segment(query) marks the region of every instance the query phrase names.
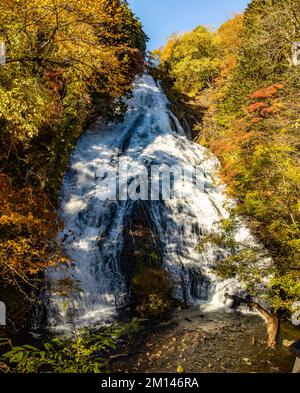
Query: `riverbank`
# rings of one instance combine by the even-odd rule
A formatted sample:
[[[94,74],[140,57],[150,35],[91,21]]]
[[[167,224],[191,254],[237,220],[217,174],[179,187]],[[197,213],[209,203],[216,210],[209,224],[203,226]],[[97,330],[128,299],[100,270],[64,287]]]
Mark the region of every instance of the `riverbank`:
[[[296,340],[299,335],[299,330],[286,323],[282,323],[276,350],[267,349],[267,337],[265,323],[258,315],[245,315],[240,313],[223,311],[213,312],[201,312],[200,307],[184,310],[176,311],[169,322],[161,324],[144,334],[143,341],[135,344],[132,354],[117,359],[110,367],[112,372],[133,372],[138,373],[147,372],[171,372],[182,371],[190,373],[291,373],[295,358],[288,350],[286,342]]]

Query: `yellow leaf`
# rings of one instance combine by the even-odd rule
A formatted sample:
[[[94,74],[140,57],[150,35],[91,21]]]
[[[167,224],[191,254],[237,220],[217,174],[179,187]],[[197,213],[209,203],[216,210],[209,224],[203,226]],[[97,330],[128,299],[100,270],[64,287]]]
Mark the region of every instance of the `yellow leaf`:
[[[184,369],[180,364],[177,368],[177,373],[183,373],[184,371]]]

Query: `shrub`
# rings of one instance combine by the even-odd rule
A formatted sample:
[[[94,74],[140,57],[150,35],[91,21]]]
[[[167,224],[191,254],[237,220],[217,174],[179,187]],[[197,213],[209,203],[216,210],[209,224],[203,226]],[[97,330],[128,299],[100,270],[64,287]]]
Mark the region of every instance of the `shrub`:
[[[152,318],[158,318],[169,311],[172,306],[173,300],[172,296],[173,292],[173,284],[169,273],[160,269],[147,268],[134,276],[132,288],[133,295],[137,303],[137,310],[141,315]]]
[[[50,342],[44,343],[41,349],[30,345],[16,346],[12,345],[10,340],[4,339],[0,339],[0,345],[11,345],[11,350],[5,353],[0,360],[0,372],[11,373],[96,373],[105,372],[108,362],[107,360],[109,351],[116,348],[118,341],[121,337],[131,340],[133,335],[142,329],[140,324],[142,321],[135,318],[132,321],[122,326],[112,326],[98,333],[89,333],[86,329],[78,333],[74,331],[74,336],[70,338],[61,338],[57,337]]]

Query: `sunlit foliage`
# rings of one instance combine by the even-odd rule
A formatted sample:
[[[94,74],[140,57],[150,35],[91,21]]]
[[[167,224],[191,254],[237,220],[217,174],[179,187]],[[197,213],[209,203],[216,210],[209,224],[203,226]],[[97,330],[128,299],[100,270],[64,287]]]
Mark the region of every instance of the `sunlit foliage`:
[[[207,87],[212,83],[213,79],[218,73],[220,61],[217,55],[218,48],[215,37],[204,27],[200,26],[190,33],[186,33],[181,36],[172,36],[164,49],[154,52],[154,55],[158,56],[161,61],[161,66],[167,71],[169,75],[174,81],[174,86],[181,92],[189,95],[192,97],[198,94],[203,88]]]
[[[299,267],[300,250],[299,246],[300,230],[299,220],[300,216],[299,205],[300,186],[299,133],[300,129],[299,112],[300,67],[293,67],[291,61],[291,45],[300,38],[300,0],[252,0],[243,15],[239,15],[227,22],[215,32],[206,32],[211,37],[204,42],[205,48],[195,49],[194,43],[186,41],[185,36],[173,38],[169,41],[165,49],[159,51],[161,62],[158,67],[166,75],[173,78],[173,84],[180,92],[183,87],[182,78],[173,72],[185,63],[185,78],[194,82],[190,86],[184,85],[185,93],[197,98],[194,103],[202,111],[204,101],[206,112],[202,121],[192,125],[199,134],[198,141],[213,151],[222,162],[221,175],[229,193],[237,202],[234,214],[245,216],[253,231],[263,243],[273,260],[275,269],[270,283],[269,302],[278,311],[291,310],[292,302],[300,299],[299,284],[300,280]],[[197,57],[208,51],[214,64],[219,64],[217,75],[212,74],[208,84],[196,85],[194,77],[194,69],[189,50]],[[255,259],[241,255],[226,261],[225,271],[235,272],[248,285],[252,279],[255,268]],[[176,56],[181,39],[184,43],[184,62]],[[169,69],[165,67],[166,57],[175,61]],[[211,53],[213,41],[217,47]],[[197,76],[203,75],[200,71]]]
[[[146,44],[146,38],[139,21],[132,13],[125,0],[2,0],[0,6],[0,41],[5,42],[7,51],[6,65],[0,67],[0,135],[1,191],[0,243],[1,249],[0,273],[1,299],[8,303],[9,320],[12,308],[10,294],[19,292],[28,297],[28,289],[24,289],[24,283],[31,288],[33,276],[49,265],[63,260],[54,241],[59,227],[53,205],[57,204],[62,176],[66,169],[70,154],[83,130],[97,117],[118,118],[122,116],[125,107],[120,97],[130,92],[134,76],[143,69]]]

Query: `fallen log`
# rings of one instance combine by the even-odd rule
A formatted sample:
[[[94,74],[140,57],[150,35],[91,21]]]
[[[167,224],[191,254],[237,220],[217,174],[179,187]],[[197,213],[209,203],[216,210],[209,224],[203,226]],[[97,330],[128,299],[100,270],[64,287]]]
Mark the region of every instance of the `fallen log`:
[[[275,349],[277,342],[277,338],[279,330],[279,318],[275,315],[271,313],[259,304],[255,302],[250,298],[242,298],[238,296],[234,295],[230,295],[226,294],[225,297],[234,301],[235,306],[239,305],[243,303],[248,305],[251,308],[255,309],[263,316],[266,321],[267,325],[268,347],[272,349]]]

